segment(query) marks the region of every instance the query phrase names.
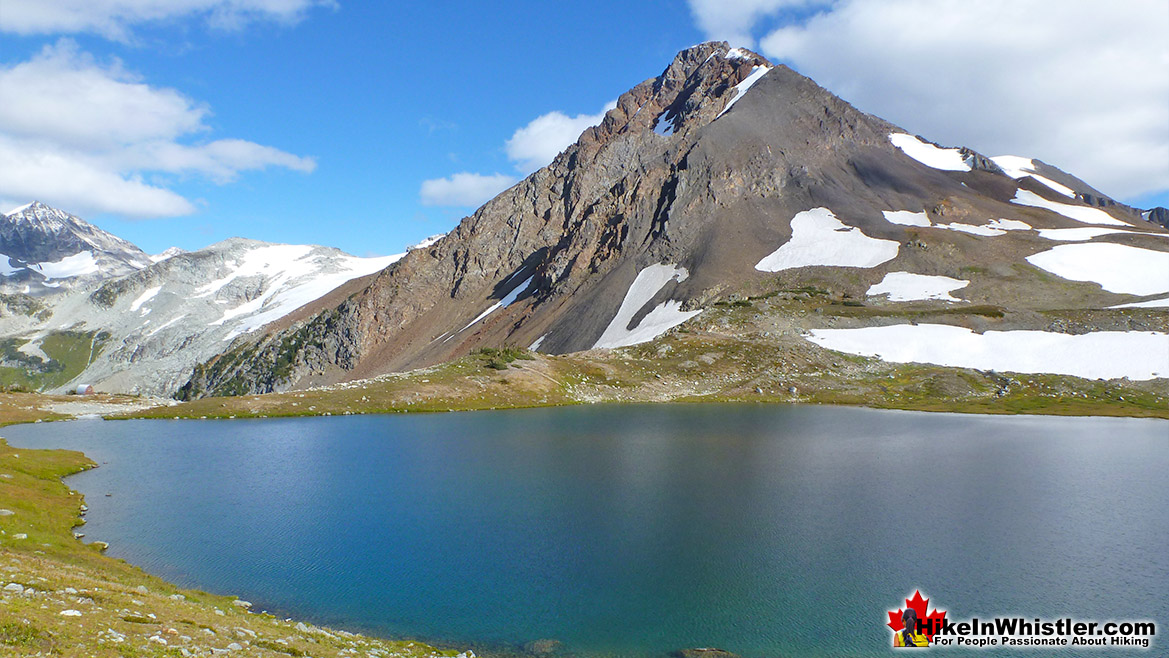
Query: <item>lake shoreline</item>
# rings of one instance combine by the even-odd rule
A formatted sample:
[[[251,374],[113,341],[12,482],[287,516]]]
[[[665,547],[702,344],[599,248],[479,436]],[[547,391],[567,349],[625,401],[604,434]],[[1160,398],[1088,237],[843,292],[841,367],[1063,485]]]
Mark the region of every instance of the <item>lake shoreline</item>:
[[[0,516],[0,579],[4,585],[0,609],[0,655],[15,655],[7,651],[82,650],[90,657],[122,656],[122,646],[144,656],[163,655],[168,649],[183,649],[192,655],[263,650],[262,655],[341,656],[356,650],[403,658],[450,658],[466,650],[447,645],[443,650],[415,640],[381,639],[279,618],[251,610],[251,604],[240,599],[176,586],[123,560],[105,556],[105,542],[83,543],[86,499],[64,483],[65,478],[98,467],[91,459],[76,451],[15,448],[0,437],[0,468],[6,476],[0,492],[0,508],[9,512]]]
[[[986,556],[982,548],[964,556],[950,544],[979,546],[1005,531],[1029,547],[1049,547],[1050,533],[1090,540],[1061,543],[1067,564],[1080,564],[1101,539],[1094,521],[1084,523],[1060,502],[1076,495],[1107,459],[1113,485],[1094,487],[1091,508],[1143,509],[1121,525],[1141,525],[1151,517],[1126,491],[1164,464],[1163,424],[1121,419],[1071,419],[908,413],[840,407],[748,405],[609,405],[496,413],[272,419],[264,423],[70,423],[13,429],[11,436],[22,445],[86,450],[106,465],[69,484],[87,493],[93,507],[89,535],[109,539],[143,569],[217,592],[240,592],[282,615],[369,633],[376,637],[418,637],[434,648],[473,649],[477,655],[531,658],[527,645],[544,638],[564,641],[562,652],[599,656],[598,647],[618,646],[640,656],[662,656],[686,646],[720,646],[745,656],[771,655],[751,627],[693,634],[687,615],[715,611],[734,620],[762,619],[765,629],[783,628],[782,611],[822,587],[821,576],[804,581],[791,572],[724,572],[706,590],[688,569],[703,564],[738,564],[755,550],[746,539],[765,528],[766,566],[811,560],[810,574],[841,571],[837,549],[811,553],[785,539],[823,532],[817,518],[880,518],[910,491],[928,490],[942,515],[935,519],[938,546],[923,555],[946,554],[957,565]],[[992,609],[956,583],[942,591],[936,583],[950,570],[926,558],[916,564],[925,578],[898,573],[883,560],[903,542],[880,521],[851,541],[849,571],[867,583],[838,602],[852,616],[893,601],[910,580],[962,608]],[[541,616],[551,610],[611,610],[596,594],[628,602],[651,617],[611,637]],[[984,480],[985,472],[1005,481],[984,490],[993,501],[1005,490],[1057,515],[1050,523],[1028,518],[985,516],[996,505],[954,494]],[[634,571],[589,577],[604,589],[578,601],[582,588],[554,576],[528,584],[522,573],[580,564],[580,573],[596,574],[589,565],[639,565]],[[340,539],[356,520],[317,503],[362,500],[357,518],[385,529]],[[671,568],[616,555],[682,555],[712,541],[711,547]],[[804,638],[771,646],[782,655],[810,655],[819,650]],[[228,524],[206,524],[214,500],[234,501]],[[1130,552],[1147,555],[1149,538],[1160,536],[1163,519],[1137,537]],[[502,574],[478,559],[495,554],[520,560]],[[875,625],[848,641],[856,649],[880,642]],[[257,464],[276,465],[280,480],[254,479]],[[197,482],[248,482],[245,489],[215,487],[202,494]],[[836,497],[817,495],[828,481],[846,488]],[[689,603],[660,607],[647,600],[650,595]],[[254,565],[222,571],[248,555],[259,556]],[[1030,485],[1037,467],[1048,475],[1038,490]],[[636,574],[671,574],[666,580],[641,582]],[[163,489],[173,491],[180,508],[160,500]],[[476,506],[487,487],[495,493],[481,511]],[[1033,568],[1037,556],[1021,552],[1019,562]],[[913,460],[885,459],[909,449]],[[182,464],[212,466],[181,474]],[[571,507],[549,509],[551,501],[573,502]],[[552,600],[527,595],[551,589]],[[238,508],[243,492],[256,502]],[[240,554],[220,552],[224,546],[240,546]],[[1155,499],[1163,485],[1143,489]],[[210,511],[188,517],[181,509]],[[433,566],[451,576],[428,575]],[[488,459],[491,471],[475,476]],[[572,473],[593,474],[577,483]],[[1088,571],[1091,583],[1106,576]],[[610,589],[640,582],[629,591]]]
[[[760,342],[674,331],[652,343],[615,350],[596,350],[556,356],[521,349],[485,350],[443,364],[366,379],[274,393],[198,398],[167,407],[116,415],[143,418],[212,418],[332,415],[557,407],[607,403],[711,403],[826,404],[886,409],[986,414],[1019,414],[1169,418],[1169,378],[1144,381],[1084,379],[1067,375],[1005,373],[919,364],[899,364],[823,350],[805,341],[786,338]]]
[[[105,554],[110,544],[99,540],[83,543],[87,508],[85,496],[68,486],[67,479],[99,466],[83,453],[62,449],[42,450],[13,447],[0,436],[0,465],[16,455],[24,469],[38,470],[45,461],[62,464],[38,483],[52,490],[51,503],[57,522],[50,533],[54,550],[30,560],[21,549],[47,537],[36,535],[46,529],[6,523],[0,536],[0,584],[38,583],[19,592],[5,591],[1,600],[13,609],[0,611],[0,655],[7,655],[5,646],[39,647],[54,635],[51,615],[23,622],[24,631],[13,630],[12,611],[18,609],[31,617],[32,603],[81,606],[80,614],[66,620],[78,629],[102,626],[108,630],[96,633],[97,644],[80,643],[73,646],[92,656],[104,656],[103,648],[115,648],[138,637],[143,651],[170,646],[183,648],[197,656],[226,650],[198,634],[172,636],[175,627],[186,630],[198,626],[201,631],[214,628],[185,618],[178,622],[156,615],[121,615],[122,627],[116,621],[91,622],[95,608],[89,597],[117,598],[112,593],[120,590],[142,609],[164,596],[167,605],[180,607],[187,618],[193,609],[242,624],[231,638],[241,651],[264,649],[291,656],[305,655],[302,645],[321,652],[323,641],[334,643],[333,651],[343,652],[357,648],[385,658],[537,658],[553,654],[560,643],[554,639],[540,640],[524,646],[456,641],[442,638],[385,636],[369,629],[347,630],[328,624],[320,625],[251,610],[254,605],[235,596],[216,594],[173,584],[141,567]],[[69,573],[75,586],[83,582],[89,586],[45,590],[43,584],[62,578],[62,572]],[[274,641],[264,640],[254,629],[265,624],[278,626],[282,637]],[[12,491],[0,489],[0,509],[20,508],[11,502]],[[61,532],[63,510],[74,514],[68,534]],[[146,633],[119,632],[127,627],[163,631]],[[335,655],[328,651],[314,655]],[[300,634],[299,642],[289,640]]]

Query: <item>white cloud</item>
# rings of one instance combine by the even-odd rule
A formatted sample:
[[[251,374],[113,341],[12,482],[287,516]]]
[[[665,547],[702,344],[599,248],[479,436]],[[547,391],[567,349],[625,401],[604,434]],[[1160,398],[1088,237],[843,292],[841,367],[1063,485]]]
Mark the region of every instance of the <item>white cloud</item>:
[[[786,62],[865,111],[881,116],[913,132],[947,145],[966,145],[987,155],[1012,154],[1038,158],[1074,174],[1107,194],[1126,199],[1169,189],[1169,102],[1169,5],[1160,0],[1107,3],[1090,0],[982,0],[837,0],[827,9],[795,24],[772,31],[759,41],[764,55]],[[730,15],[749,16],[756,21],[775,9],[760,0],[727,0],[718,4]],[[690,0],[692,11],[699,17],[708,0]],[[718,33],[699,20],[711,37]]]
[[[291,23],[299,21],[310,8],[317,6],[336,7],[334,0],[29,0],[4,0],[0,18],[0,31],[19,34],[97,33],[112,39],[127,40],[133,26],[191,17],[201,17],[211,26],[221,29],[238,29],[250,23],[264,21]]]
[[[485,175],[467,172],[459,172],[447,178],[432,179],[423,181],[420,192],[421,204],[429,206],[455,206],[478,207],[517,182],[516,178],[503,174]]]
[[[784,9],[825,3],[821,0],[689,0],[690,9],[700,29],[712,40],[724,40],[735,46],[753,48],[755,43],[751,33],[753,28],[760,19]]]
[[[538,117],[516,131],[506,143],[505,147],[508,157],[520,172],[526,175],[547,165],[562,151],[575,142],[584,130],[601,122],[607,112],[616,107],[616,101],[610,101],[599,113],[590,115],[582,114],[570,117],[558,111],[553,111]]]
[[[615,101],[610,101],[599,113],[591,115],[582,114],[571,117],[559,111],[553,111],[540,116],[515,131],[505,145],[507,156],[520,174],[527,175],[547,165],[562,151],[575,142],[584,130],[601,122],[607,112],[617,106]],[[460,172],[448,177],[423,181],[420,192],[422,205],[478,207],[517,182],[518,178],[503,174],[484,175],[470,172]]]
[[[127,177],[102,165],[71,153],[63,153],[45,145],[31,145],[0,135],[0,195],[9,200],[24,203],[33,200],[43,200],[67,210],[83,214],[105,212],[136,218],[175,216],[193,213],[196,209],[189,201],[172,191],[144,183],[139,175]]]
[[[223,139],[196,146],[189,146],[170,141],[158,141],[144,142],[125,149],[110,159],[122,169],[144,169],[177,173],[194,173],[203,175],[218,183],[232,182],[240,171],[264,169],[269,166],[282,167],[310,174],[315,168],[315,160],[290,154],[275,148],[239,139]]]
[[[48,46],[30,60],[0,70],[0,85],[6,90],[4,103],[0,103],[0,126],[6,134],[21,137],[38,137],[51,134],[58,144],[81,148],[109,148],[117,145],[157,139],[172,139],[180,135],[200,130],[208,110],[172,89],[152,88],[124,70],[118,61],[103,67],[90,55],[80,51],[75,43],[69,40],[61,40],[56,45]]]
[[[240,172],[273,166],[311,173],[316,161],[241,139],[221,139],[203,143],[182,143],[179,139],[210,132],[204,121],[210,110],[173,89],[157,88],[142,82],[116,62],[103,65],[68,40],[62,40],[27,61],[0,69],[0,86],[6,93],[0,108],[0,198],[29,200],[38,199],[81,213],[113,213],[132,218],[175,216],[195,212],[192,203],[168,188],[159,174],[199,175],[221,184],[235,179]],[[152,174],[152,183],[143,179]]]

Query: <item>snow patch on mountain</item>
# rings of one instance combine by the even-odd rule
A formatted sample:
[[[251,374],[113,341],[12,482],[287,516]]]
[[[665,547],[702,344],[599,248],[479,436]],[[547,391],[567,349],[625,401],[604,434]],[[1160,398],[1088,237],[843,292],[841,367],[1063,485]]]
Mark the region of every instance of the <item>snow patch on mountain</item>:
[[[505,308],[511,304],[522,294],[527,291],[534,277],[534,274],[512,288],[505,297],[492,305],[460,330],[460,332],[465,330],[478,322],[499,308]],[[515,276],[513,275],[508,280]]]
[[[130,304],[129,310],[132,312],[138,311],[141,306],[153,298],[162,290],[162,286],[156,286],[145,291]]]
[[[1113,229],[1098,227],[1077,227],[1075,228],[1043,229],[1038,230],[1038,235],[1042,238],[1054,241],[1065,241],[1069,242],[1080,241],[1086,241],[1099,236],[1120,233],[1129,233],[1122,229]]]
[[[768,72],[773,67],[761,65],[756,65],[747,77],[735,87],[736,94],[731,99],[715,118],[717,119],[730,110],[732,106],[740,100],[750,88]]]
[[[149,332],[146,336],[151,337],[157,334],[163,330],[171,326],[187,317],[186,313],[175,317],[160,325]]]
[[[223,339],[230,340],[241,334],[251,332],[326,294],[349,280],[379,271],[401,258],[404,254],[373,258],[343,257],[334,262],[333,271],[322,272],[318,258],[311,258],[314,247],[306,245],[270,245],[247,252],[234,273],[204,286],[196,296],[202,297],[216,292],[239,278],[264,274],[271,278],[262,294],[225,312],[221,318],[209,324],[214,327],[242,318]]]
[[[312,247],[307,245],[297,245],[275,244],[246,250],[235,262],[234,266],[228,274],[209,282],[195,290],[194,298],[213,295],[238,278],[274,273],[290,278],[309,273],[312,269],[311,263],[298,262],[312,251]]]
[[[987,225],[973,225],[958,223],[952,223],[948,224],[940,224],[936,227],[950,230],[975,235],[991,237],[1005,234],[1006,230],[991,227]]]
[[[13,267],[10,263],[10,258],[6,255],[0,253],[0,275],[7,276],[19,273],[25,269],[21,267]]]
[[[664,136],[669,136],[673,134],[675,129],[672,121],[667,120],[666,116],[669,111],[667,110],[661,113],[655,120],[655,124],[653,129],[655,133]]]
[[[439,241],[447,235],[447,233],[441,233],[430,236],[415,244],[407,247],[407,251],[418,249],[423,249],[433,245]]]
[[[1169,253],[1105,242],[1055,246],[1049,250],[1029,256],[1025,259],[1033,265],[1068,280],[1094,282],[1109,292],[1139,295],[1151,295],[1169,291]]]
[[[1133,380],[1145,380],[1169,376],[1169,334],[1157,332],[1128,332],[1106,331],[1076,335],[1030,330],[990,331],[980,334],[963,327],[931,324],[903,325],[846,329],[814,329],[808,339],[824,348],[852,354],[876,357],[893,363],[925,363],[946,366],[1013,372],[1062,374],[1094,379],[1127,377]]]
[[[949,294],[950,292],[966,287],[971,282],[943,276],[917,274],[906,272],[888,272],[880,282],[870,287],[866,292],[869,297],[887,294],[889,301],[941,300],[957,302],[964,301]]]
[[[1169,308],[1169,297],[1162,298],[1122,304],[1111,306],[1107,308],[1111,309],[1138,308]]]
[[[921,227],[929,227],[932,225],[925,212],[897,211],[883,211],[883,215],[888,222],[899,225]]]
[[[148,256],[152,262],[155,263],[160,262],[169,258],[180,254],[187,253],[186,251],[178,247],[171,247],[158,254]]]
[[[29,268],[37,271],[44,275],[46,279],[61,279],[81,276],[98,272],[99,267],[92,251],[83,251],[76,254],[65,257],[57,261],[29,264]]]
[[[873,238],[866,235],[858,228],[845,225],[836,218],[829,209],[821,207],[798,213],[791,221],[792,238],[775,251],[762,259],[755,267],[759,271],[774,272],[808,266],[875,267],[896,257],[899,250],[899,243],[895,241]]]
[[[933,227],[984,236],[995,236],[1004,235],[1007,231],[1024,230],[1031,230],[1032,226],[1025,222],[1019,220],[1005,219],[993,219],[983,225],[974,225],[957,223],[941,224],[931,224],[926,212],[896,211],[883,211],[884,218],[891,223],[904,226],[923,227]]]
[[[651,341],[672,328],[701,313],[701,309],[692,311],[681,311],[681,301],[668,300],[659,304],[634,327],[628,327],[635,316],[648,302],[670,283],[684,281],[690,275],[686,269],[673,264],[654,264],[641,270],[628,290],[616,314],[593,347],[598,348],[612,348],[623,347]]]
[[[1061,203],[1048,200],[1028,190],[1019,189],[1011,202],[1016,204],[1046,209],[1082,223],[1093,224],[1127,226],[1131,225],[1113,217],[1106,212],[1097,208]]]
[[[1006,231],[1025,231],[1034,229],[1031,225],[1021,220],[1003,219],[992,219],[985,225],[989,228],[998,229]]]
[[[1015,179],[1030,177],[1057,192],[1074,199],[1076,195],[1075,191],[1068,187],[1043,176],[1037,173],[1033,159],[1007,155],[989,158],[1009,176]]]
[[[940,170],[969,172],[971,168],[964,158],[960,150],[955,148],[945,149],[923,141],[912,135],[901,133],[894,133],[889,135],[890,142],[911,158],[925,165]]]

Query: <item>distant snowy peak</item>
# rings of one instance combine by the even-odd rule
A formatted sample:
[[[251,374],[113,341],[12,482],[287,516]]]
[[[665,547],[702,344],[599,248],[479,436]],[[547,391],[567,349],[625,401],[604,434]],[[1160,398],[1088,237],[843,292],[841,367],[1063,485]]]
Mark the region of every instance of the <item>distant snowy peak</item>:
[[[122,275],[145,267],[152,262],[149,256],[136,246],[96,227],[69,213],[35,201],[11,210],[0,218],[0,263],[3,267],[0,289],[56,289],[64,282]]]
[[[218,264],[213,271],[204,271],[201,278],[206,282],[187,293],[189,302],[206,299],[220,315],[209,322],[209,326],[224,326],[230,329],[222,339],[229,340],[243,333],[249,333],[323,296],[349,280],[380,271],[400,259],[404,254],[367,258],[355,257],[334,248],[309,245],[273,244],[241,239],[230,239],[189,255],[193,258],[200,258],[209,253]]]
[[[38,294],[47,313],[34,316],[16,314],[0,315],[0,337],[21,336],[35,350],[52,333],[66,328],[107,334],[106,346],[77,378],[104,391],[172,395],[189,377],[195,364],[221,353],[235,338],[255,331],[316,300],[355,278],[381,271],[404,254],[373,258],[356,257],[329,246],[275,244],[233,237],[192,253],[173,248],[151,258],[157,261],[120,276],[99,278],[100,260],[95,251],[83,251],[56,261],[13,268],[7,259],[0,259],[0,284],[11,274],[42,277]],[[81,284],[70,285],[68,277],[80,277]]]
[[[160,262],[169,258],[186,253],[187,251],[178,247],[171,247],[158,254],[150,255],[149,258],[154,263]]]

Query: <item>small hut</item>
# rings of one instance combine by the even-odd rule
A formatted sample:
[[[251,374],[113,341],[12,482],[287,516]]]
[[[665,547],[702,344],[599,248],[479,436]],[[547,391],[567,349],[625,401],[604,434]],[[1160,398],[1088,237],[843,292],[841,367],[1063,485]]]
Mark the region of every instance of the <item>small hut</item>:
[[[93,386],[89,384],[80,384],[75,387],[73,392],[77,395],[92,395],[96,392]]]

